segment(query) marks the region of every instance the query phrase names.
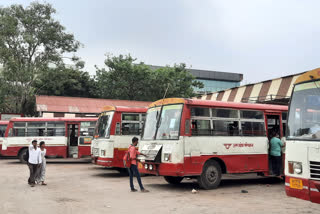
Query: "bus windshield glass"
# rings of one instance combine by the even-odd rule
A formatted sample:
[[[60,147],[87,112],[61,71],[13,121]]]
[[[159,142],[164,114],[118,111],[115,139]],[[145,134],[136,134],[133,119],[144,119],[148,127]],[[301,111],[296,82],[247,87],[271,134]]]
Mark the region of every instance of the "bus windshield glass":
[[[179,137],[180,123],[182,108],[182,104],[178,104],[180,105],[171,105],[163,106],[158,128],[156,138],[157,139],[161,140],[162,139],[178,139]]]
[[[153,140],[155,136],[156,131],[157,119],[159,117],[160,111],[160,107],[153,107],[155,108],[151,108],[147,111],[146,122],[144,126],[143,137],[143,139],[148,140]]]
[[[98,120],[95,131],[95,138],[109,138],[110,136],[110,128],[114,112],[106,112],[101,114]]]
[[[7,126],[8,125],[0,125],[0,137],[4,137]]]
[[[301,84],[295,86],[291,101],[288,123],[287,139],[312,140],[320,140],[320,81],[314,81],[310,82]]]

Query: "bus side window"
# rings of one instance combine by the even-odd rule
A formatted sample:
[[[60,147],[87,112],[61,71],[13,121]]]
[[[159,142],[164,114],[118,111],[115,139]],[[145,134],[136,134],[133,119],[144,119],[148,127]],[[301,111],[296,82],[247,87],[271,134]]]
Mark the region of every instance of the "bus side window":
[[[266,136],[265,127],[264,122],[256,122],[246,121],[242,121],[241,123],[242,131],[242,135],[245,136]]]
[[[220,120],[213,120],[213,135],[220,136],[239,136],[240,132],[239,131],[239,123],[238,121]]]
[[[185,122],[185,134],[188,134],[186,135],[190,134],[190,121],[188,118]]]
[[[192,119],[192,136],[210,136],[211,134],[211,127],[210,120],[206,120]]]
[[[118,123],[120,122],[116,123],[116,129],[115,133],[116,135],[120,135],[121,133],[120,127],[120,123]]]

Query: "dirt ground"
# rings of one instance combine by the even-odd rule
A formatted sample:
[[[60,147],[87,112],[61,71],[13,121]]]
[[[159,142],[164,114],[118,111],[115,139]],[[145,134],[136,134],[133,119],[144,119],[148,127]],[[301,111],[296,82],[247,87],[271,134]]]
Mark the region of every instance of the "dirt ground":
[[[28,170],[27,166],[19,163],[15,160],[0,160],[0,214],[12,213],[35,214],[41,213],[50,214],[88,213],[92,214],[97,213],[181,213],[185,214],[190,213],[272,213],[320,213],[320,205],[294,198],[287,197],[284,190],[284,184],[275,179],[269,178],[261,178],[250,175],[235,176],[231,175],[225,176],[219,188],[211,191],[200,190],[194,180],[185,180],[179,185],[173,186],[166,183],[162,177],[148,176],[142,178],[145,187],[150,190],[150,194],[138,192],[132,194],[129,190],[129,180],[127,176],[122,176],[116,171],[106,169],[91,164],[79,163],[48,163],[47,168],[47,180],[48,186],[37,186],[32,188],[27,184]],[[192,188],[199,191],[195,194],[191,193]],[[249,193],[241,193],[241,190],[247,190]]]

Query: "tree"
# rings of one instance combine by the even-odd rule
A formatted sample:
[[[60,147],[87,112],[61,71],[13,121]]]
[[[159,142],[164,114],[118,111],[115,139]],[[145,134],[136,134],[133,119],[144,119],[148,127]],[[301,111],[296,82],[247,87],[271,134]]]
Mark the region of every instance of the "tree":
[[[38,76],[47,71],[51,71],[49,67],[58,67],[63,65],[63,54],[77,51],[80,45],[74,38],[73,34],[65,33],[65,27],[53,18],[56,11],[50,4],[42,4],[35,2],[25,8],[21,5],[14,5],[0,9],[0,62],[3,66],[2,75],[3,80],[7,88],[11,88],[6,96],[7,107],[0,110],[10,112],[23,113],[28,115],[33,113],[35,88],[33,86]]]
[[[108,56],[104,63],[108,68],[97,69],[97,73],[96,77],[98,94],[103,98],[119,99],[138,100],[152,101],[160,99],[163,97],[166,89],[169,85],[167,97],[190,97],[194,96],[193,87],[203,88],[203,84],[200,82],[195,80],[195,78],[191,73],[186,70],[185,64],[180,64],[170,68],[169,66],[153,70],[148,66],[143,63],[135,64],[136,60],[129,55],[123,56],[122,54],[117,57]]]
[[[72,67],[66,68],[63,66],[56,68],[51,68],[46,72],[45,72],[37,78],[34,85],[37,90],[36,93],[42,95],[68,96],[75,97],[96,97],[95,90],[95,84],[94,79],[90,77],[89,73]]]
[[[104,68],[101,69],[97,68],[96,75],[97,84],[98,92],[101,98],[117,99],[134,100],[147,100],[148,95],[146,86],[148,86],[150,82],[151,73],[151,69],[147,66],[142,63],[134,64],[136,60],[129,55],[126,56],[120,55],[118,57],[108,56],[105,61],[108,71]]]
[[[183,97],[187,98],[195,96],[194,91],[194,87],[203,88],[203,83],[196,81],[194,76],[186,69],[186,65],[183,63],[179,64],[176,64],[172,67],[168,66],[154,70],[152,77],[152,82],[150,89],[150,95],[152,98],[152,100],[156,100],[161,99],[164,95],[166,88],[168,88],[167,92],[166,97]]]

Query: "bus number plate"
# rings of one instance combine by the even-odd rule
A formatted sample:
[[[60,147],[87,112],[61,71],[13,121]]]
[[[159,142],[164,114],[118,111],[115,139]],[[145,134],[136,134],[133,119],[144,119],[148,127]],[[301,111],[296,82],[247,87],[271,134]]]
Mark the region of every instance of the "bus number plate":
[[[301,179],[290,178],[290,187],[294,189],[298,189],[302,190],[303,188],[303,184]]]

